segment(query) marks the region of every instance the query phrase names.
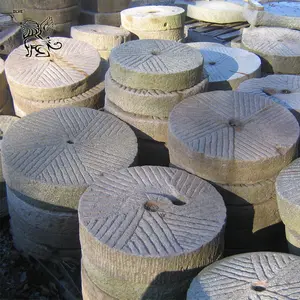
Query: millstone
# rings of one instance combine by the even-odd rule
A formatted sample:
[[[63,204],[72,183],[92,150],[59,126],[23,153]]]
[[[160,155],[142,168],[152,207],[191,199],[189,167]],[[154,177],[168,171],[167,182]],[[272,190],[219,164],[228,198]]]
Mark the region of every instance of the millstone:
[[[105,173],[128,167],[135,163],[135,158],[137,154],[137,141],[133,132],[128,126],[111,115],[93,109],[68,107],[62,108],[48,109],[26,116],[12,126],[7,133],[3,143],[3,169],[4,177],[9,187],[31,198],[30,201],[43,209],[60,211],[64,208],[76,209],[81,195],[94,180]]]
[[[183,28],[185,20],[185,12],[183,8],[172,6],[141,6],[143,7],[138,7],[126,9],[121,12],[121,22],[123,27],[130,31],[140,30],[141,31],[165,31],[174,29]]]
[[[126,112],[110,101],[110,99],[106,95],[105,102],[105,111],[106,111],[122,120],[132,127],[138,137],[143,139],[147,139],[154,140],[160,142],[167,142],[168,126],[168,118],[157,118],[149,116],[143,116],[130,113]]]
[[[112,78],[120,84],[131,88],[140,89],[154,89],[169,92],[181,90],[190,88],[198,84],[201,80],[203,65],[203,58],[199,51],[185,45],[173,41],[157,40],[137,40],[123,44],[112,50],[110,58],[110,70]]]
[[[189,46],[200,50],[201,49],[203,49],[215,47],[219,48],[220,47],[225,47],[225,46],[219,43],[209,42],[189,42],[191,43],[187,43],[185,44]]]
[[[31,57],[26,57],[27,51],[23,45],[14,50],[8,57],[5,64],[5,70],[8,82],[12,90],[31,99],[40,100],[47,100],[69,98],[80,94],[88,90],[94,83],[99,75],[100,59],[98,52],[91,46],[83,42],[72,39],[64,38],[52,38],[52,44],[58,43],[62,43],[62,48],[55,51],[51,51],[51,57],[35,57],[35,54]]]
[[[170,92],[166,92],[155,90],[142,90],[129,88],[118,83],[112,79],[110,72],[107,72],[105,79],[105,88],[106,94],[110,101],[126,112],[146,116],[151,116],[161,118],[168,118],[171,111],[176,105],[184,99],[197,94],[207,91],[208,83],[208,78],[204,78],[199,84],[191,88],[179,91]]]
[[[96,13],[91,11],[85,10],[81,10],[79,21],[80,21],[80,24],[97,24],[113,26],[119,27],[121,24],[121,17],[119,12],[113,13]]]
[[[86,0],[81,2],[81,5],[82,9],[89,11],[93,11],[97,12],[106,13],[119,12],[127,8],[128,8],[129,5],[131,1],[129,0],[109,0],[111,1],[103,0]]]
[[[261,77],[261,61],[258,56],[245,50],[227,47],[214,47],[212,48],[202,48],[200,51],[204,58],[204,67],[209,77],[209,91],[217,90],[236,89],[240,83],[250,78]]]
[[[260,27],[251,29],[247,28],[243,29],[242,43],[242,47],[257,54],[262,58],[263,70],[268,73],[295,74],[300,74],[300,32],[298,31],[285,28],[275,28]]]
[[[201,271],[193,281],[189,289],[187,296],[187,300],[226,299],[230,300],[253,299],[298,299],[300,296],[300,287],[299,289],[300,276],[298,270],[300,266],[300,258],[294,255],[272,252],[258,252],[254,253],[250,253],[233,256],[214,263]]]
[[[177,105],[170,114],[169,122],[168,143],[171,163],[203,178],[217,183],[234,185],[241,184],[252,184],[272,178],[280,172],[295,156],[297,148],[297,142],[299,135],[299,126],[297,121],[291,113],[283,107],[275,103],[267,97],[239,92],[225,91],[217,91],[215,92],[203,93],[189,98]]]
[[[246,6],[243,13],[245,18],[247,22],[254,26],[282,27],[287,28],[296,29],[300,29],[300,2],[296,0],[297,1],[288,1],[284,0],[278,1],[270,0],[272,1],[267,1],[263,0],[257,1],[250,0]]]
[[[285,227],[286,238],[288,243],[289,252],[291,253],[299,256],[300,254],[300,236],[299,231],[290,230],[288,227]]]
[[[223,231],[226,217],[226,210],[221,196],[209,183],[195,176],[180,170],[170,168],[145,166],[126,169],[102,177],[83,194],[79,206],[80,238],[83,256],[88,259],[92,265],[116,280],[122,280],[134,284],[145,284],[167,285],[173,284],[173,286],[191,278],[197,271],[218,258],[222,252]]]
[[[71,28],[71,34],[72,38],[85,42],[95,47],[99,51],[109,51],[115,47],[130,40],[130,32],[122,28],[104,25],[84,25],[80,26],[75,26]]]
[[[169,30],[163,31],[151,31],[135,30],[131,30],[132,33],[136,35],[139,39],[151,39],[166,40],[170,40],[178,42],[182,42],[183,41],[185,37],[184,28],[180,28],[178,29]]]
[[[17,25],[12,25],[8,27],[3,29],[0,33],[0,54],[5,55],[7,55],[22,44],[22,39],[21,30],[19,26]]]

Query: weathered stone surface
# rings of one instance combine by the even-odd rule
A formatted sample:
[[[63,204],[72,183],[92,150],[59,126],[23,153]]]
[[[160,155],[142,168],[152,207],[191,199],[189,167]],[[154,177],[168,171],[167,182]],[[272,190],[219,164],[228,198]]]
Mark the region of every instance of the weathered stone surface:
[[[285,28],[279,28],[275,27],[271,28],[265,27],[260,27],[258,28],[246,28],[243,30],[242,41],[242,47],[258,55],[262,58],[262,63],[263,71],[270,73],[293,74],[300,74],[300,32],[298,31]]]
[[[137,152],[137,141],[133,132],[127,125],[110,115],[93,109],[68,107],[44,110],[24,117],[9,129],[3,142],[3,169],[4,177],[9,187],[27,196],[37,200],[34,205],[51,209],[60,208],[69,208],[76,209],[80,196],[94,180],[105,173],[128,167],[134,163]]]
[[[61,24],[55,24],[54,27],[54,31],[53,36],[64,37],[70,37],[71,27],[77,25],[78,25],[78,21],[72,21],[74,22],[69,22]]]
[[[245,50],[227,47],[215,47],[211,48],[199,49],[204,59],[204,67],[209,77],[209,90],[221,90],[236,89],[240,83],[250,78],[261,77],[261,61],[258,56]]]
[[[122,28],[104,25],[83,25],[81,26],[75,26],[71,28],[71,34],[72,38],[85,42],[95,47],[99,51],[109,51],[115,47],[130,40],[131,36],[130,32]]]
[[[112,79],[110,72],[106,72],[105,87],[106,94],[110,101],[126,112],[139,115],[156,117],[161,118],[168,118],[171,111],[176,105],[184,99],[197,94],[207,91],[208,83],[208,78],[204,78],[201,82],[192,88],[173,92],[166,92],[155,90],[135,89],[129,88],[118,83]]]
[[[203,65],[203,58],[199,51],[185,45],[173,41],[157,40],[137,40],[123,44],[112,50],[110,58],[110,70],[112,78],[120,84],[131,88],[140,89],[153,89],[168,92],[176,91],[190,88],[198,84],[201,80]]]
[[[40,100],[47,100],[60,99],[72,97],[83,93],[93,86],[99,75],[100,67],[100,57],[96,49],[86,43],[72,39],[64,38],[51,38],[52,44],[55,48],[55,43],[62,43],[61,49],[50,52],[50,57],[35,57],[35,53],[30,57],[26,57],[27,51],[23,45],[14,50],[8,57],[5,64],[5,70],[8,82],[12,90],[31,99]]]
[[[178,28],[180,29],[175,29],[163,31],[151,31],[135,30],[131,30],[131,32],[137,36],[140,40],[145,39],[153,39],[166,40],[170,40],[178,42],[182,42],[185,38],[184,28]]]
[[[189,42],[191,43],[186,43],[186,45],[187,45],[200,50],[201,49],[203,49],[215,47],[219,48],[220,47],[225,47],[225,46],[219,43],[209,42]]]
[[[297,232],[288,228],[289,227],[285,227],[286,238],[288,243],[289,251],[291,253],[299,256],[300,254],[300,238],[299,229]]]
[[[243,14],[248,23],[254,26],[280,27],[295,29],[300,29],[300,2],[296,0],[297,1],[288,1],[284,0],[278,1],[270,0],[262,0],[258,1],[254,0],[249,0],[247,5],[245,6]]]
[[[299,126],[297,121],[289,111],[266,97],[239,92],[225,91],[217,91],[215,92],[203,93],[189,98],[177,105],[170,114],[169,122],[168,145],[171,163],[201,177],[216,183],[227,184],[252,184],[272,178],[294,159],[297,149],[297,142],[299,135]]]
[[[119,12],[113,13],[96,13],[91,11],[85,10],[81,10],[79,21],[80,21],[80,24],[97,24],[113,26],[119,27],[121,24],[121,17]]]
[[[300,290],[299,286],[300,278],[298,270],[300,266],[300,258],[294,255],[282,253],[267,252],[252,253],[242,254],[226,258],[220,261],[214,263],[203,270],[199,274],[193,281],[189,289],[186,300],[219,299],[237,300],[246,299],[296,299],[300,297]]]
[[[127,8],[128,8],[129,5],[131,1],[129,0],[109,0],[111,1],[103,0],[83,0],[85,1],[81,1],[81,5],[82,9],[89,11],[91,11],[105,13],[119,12]]]
[[[195,272],[218,258],[222,252],[223,229],[226,217],[226,210],[221,196],[210,184],[195,176],[180,170],[170,168],[145,166],[126,169],[103,176],[85,192],[80,201],[79,208],[80,238],[83,254],[93,265],[113,278],[134,283],[149,284],[154,282],[158,285],[167,284],[177,284],[192,277]]]
[[[22,44],[22,37],[20,27],[17,25],[12,25],[7,27],[0,31],[0,54],[6,55],[10,54],[13,50]]]

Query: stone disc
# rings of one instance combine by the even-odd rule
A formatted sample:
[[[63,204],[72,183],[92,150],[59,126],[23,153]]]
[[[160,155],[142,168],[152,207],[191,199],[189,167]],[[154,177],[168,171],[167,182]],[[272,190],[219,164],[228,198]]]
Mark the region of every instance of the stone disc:
[[[178,104],[171,113],[169,119],[168,145],[171,163],[203,178],[217,183],[234,185],[241,184],[252,184],[269,179],[275,176],[294,158],[297,151],[297,142],[299,135],[299,125],[294,116],[285,108],[275,103],[267,97],[258,95],[251,95],[246,93],[229,91],[214,91],[216,92],[203,93],[189,98]]]
[[[30,57],[26,57],[27,51],[23,45],[14,50],[8,57],[5,64],[5,71],[10,88],[19,94],[24,95],[29,98],[37,100],[47,100],[60,99],[72,97],[82,93],[89,89],[97,78],[100,70],[100,57],[96,49],[86,43],[72,39],[64,38],[52,38],[51,41],[52,46],[55,47],[56,43],[61,43],[61,49],[50,51],[50,57],[35,57],[35,53]]]
[[[135,30],[131,30],[132,33],[138,37],[138,39],[142,40],[143,39],[151,39],[166,40],[170,40],[178,42],[182,42],[185,38],[184,28],[178,28],[180,29],[175,29],[163,31],[151,31]]]
[[[119,27],[121,24],[121,19],[120,12],[110,13],[103,13],[101,12],[97,13],[90,11],[85,10],[81,10],[79,21],[80,21],[80,24],[87,24],[85,25],[93,24],[97,24],[113,26]]]
[[[185,44],[189,46],[200,50],[201,49],[203,49],[215,47],[219,48],[220,47],[226,47],[222,44],[213,42],[189,42],[191,43],[187,43]]]
[[[128,167],[135,163],[135,158],[137,154],[137,139],[129,126],[109,114],[88,108],[66,107],[45,110],[28,115],[10,127],[3,142],[3,169],[4,177],[9,187],[31,198],[30,200],[37,206],[51,210],[66,208],[76,209],[81,195],[94,180],[105,173],[110,172]]]
[[[261,77],[261,61],[258,56],[245,50],[227,47],[215,47],[211,48],[199,49],[204,59],[204,68],[209,77],[209,90],[221,90],[236,89],[240,83],[250,78]]]
[[[207,91],[208,83],[208,78],[204,78],[200,83],[193,87],[188,89],[168,93],[166,92],[155,90],[146,90],[134,89],[121,85],[112,79],[110,72],[107,71],[105,81],[105,92],[110,101],[126,112],[139,115],[156,117],[161,118],[168,118],[171,111],[176,105],[184,99],[197,94]]]
[[[19,26],[14,24],[10,26],[3,29],[0,33],[0,54],[5,55],[9,55],[15,48],[19,47],[22,43],[22,37],[21,30]]]
[[[279,28],[275,27],[271,28],[265,27],[259,27],[257,28],[246,28],[243,30],[242,41],[242,47],[258,55],[262,58],[262,62],[263,70],[268,73],[295,74],[300,74],[300,31],[283,28]]]
[[[189,278],[199,269],[218,258],[222,251],[222,239],[226,216],[226,210],[222,198],[212,185],[201,179],[184,171],[170,168],[145,166],[125,169],[102,177],[83,194],[79,206],[80,238],[83,256],[88,258],[93,265],[110,276],[134,283],[150,283],[154,280],[156,285],[172,283],[176,283]]]
[[[112,50],[110,58],[110,70],[112,78],[120,84],[131,88],[140,89],[154,89],[169,92],[181,90],[190,88],[198,84],[201,80],[203,65],[203,58],[199,51],[185,45],[173,41],[157,40],[137,40],[123,44]]]
[[[127,9],[131,1],[129,0],[109,0],[111,1],[103,0],[85,0],[81,2],[81,5],[82,9],[89,11],[99,12],[104,13],[114,13],[119,12],[125,9]]]
[[[130,31],[132,30],[149,31],[163,31],[175,29],[182,28],[184,27],[185,17],[185,12],[182,8],[174,6],[141,6],[143,7],[138,7],[126,9],[121,12],[121,22],[123,27]]]
[[[300,296],[300,276],[298,270],[300,266],[300,258],[294,255],[272,252],[257,252],[253,253],[241,254],[226,258],[214,263],[201,271],[193,281],[189,289],[187,296],[187,300],[200,300],[204,299],[219,300],[264,299],[298,299]]]

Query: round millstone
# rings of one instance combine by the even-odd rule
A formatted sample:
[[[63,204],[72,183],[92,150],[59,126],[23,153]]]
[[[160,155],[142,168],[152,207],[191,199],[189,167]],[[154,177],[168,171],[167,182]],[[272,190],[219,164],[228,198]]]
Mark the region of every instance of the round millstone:
[[[106,272],[110,277],[138,284],[148,284],[154,281],[156,285],[179,283],[192,277],[197,270],[217,259],[222,252],[223,229],[225,224],[226,211],[222,198],[212,185],[201,179],[184,171],[170,168],[145,166],[126,169],[104,176],[88,189],[81,198],[79,206],[80,238],[83,256],[102,272]]]
[[[257,28],[246,28],[243,30],[242,41],[242,47],[259,55],[262,59],[262,66],[264,71],[268,73],[295,74],[300,74],[300,32],[298,31],[285,28],[279,28],[275,27],[271,28],[263,27]]]
[[[170,92],[166,92],[155,90],[146,90],[134,89],[121,85],[112,79],[110,72],[107,72],[105,79],[105,92],[110,101],[126,112],[139,115],[156,117],[161,118],[168,118],[171,111],[176,105],[184,99],[202,92],[206,92],[208,87],[208,78],[204,78],[199,84],[191,88],[179,91]]]
[[[201,81],[203,66],[203,58],[199,51],[185,45],[173,41],[159,40],[139,40],[127,42],[112,50],[110,57],[110,70],[112,78],[120,84],[131,88],[140,89],[153,89],[168,92],[176,91],[190,88],[196,85]]]
[[[122,28],[104,25],[84,25],[80,26],[74,26],[71,30],[71,34],[72,38],[85,42],[95,47],[99,51],[109,51],[115,47],[130,40],[130,32]]]
[[[299,135],[299,125],[294,116],[285,108],[275,103],[267,97],[239,92],[227,91],[217,91],[195,95],[185,100],[176,106],[171,113],[169,119],[168,144],[171,163],[203,178],[217,183],[234,185],[241,184],[252,184],[272,178],[294,159],[297,149],[297,142]]]
[[[220,47],[225,47],[225,46],[219,43],[209,42],[190,42],[192,43],[187,43],[185,44],[189,46],[200,50],[201,49],[203,49],[215,47],[219,48]]]
[[[141,31],[165,31],[174,29],[183,28],[185,20],[185,12],[183,8],[172,6],[141,6],[143,7],[138,7],[126,9],[121,12],[121,22],[123,27],[130,31],[140,30]]]
[[[291,253],[299,256],[300,254],[300,238],[299,229],[297,232],[288,228],[289,227],[285,227],[286,238],[288,243],[289,251]]]
[[[2,30],[0,36],[0,54],[5,55],[9,55],[15,48],[19,47],[22,43],[22,37],[21,30],[19,26],[14,24]]]
[[[83,93],[93,86],[99,75],[100,69],[100,57],[96,49],[86,43],[72,39],[64,38],[51,38],[52,47],[57,47],[57,43],[61,43],[62,46],[60,50],[50,51],[50,57],[35,57],[35,53],[30,57],[26,57],[27,51],[23,45],[14,50],[8,57],[5,64],[5,70],[8,82],[12,90],[21,95],[26,95],[27,98],[38,100],[47,100],[60,99],[72,97]]]
[[[125,9],[127,9],[131,1],[129,0],[109,0],[111,1],[103,0],[85,0],[81,2],[81,6],[84,10],[97,12],[106,13],[119,12]]]
[[[80,15],[80,19],[79,17],[80,24],[97,24],[113,26],[119,27],[121,24],[121,19],[120,12],[112,13],[97,13],[90,11],[85,10],[81,10]]]
[[[227,47],[214,47],[212,48],[202,48],[200,51],[204,59],[204,67],[209,77],[209,90],[221,90],[236,89],[240,83],[250,78],[261,77],[261,61],[258,56],[245,50]]]
[[[294,255],[272,252],[258,252],[252,253],[242,254],[226,258],[220,261],[216,262],[202,270],[193,281],[189,289],[187,296],[187,300],[213,300],[226,299],[230,300],[251,299],[298,299],[300,296],[300,276],[298,270],[300,266],[300,258]]]
[[[175,29],[164,31],[149,31],[135,30],[131,30],[131,32],[137,36],[139,40],[146,39],[153,39],[166,40],[170,40],[178,42],[182,42],[185,38],[184,28],[178,28],[180,29]]]
[[[10,127],[3,142],[3,169],[4,177],[9,187],[31,198],[35,205],[51,210],[66,208],[76,209],[81,195],[94,180],[105,173],[128,167],[135,163],[135,158],[137,154],[137,139],[129,126],[109,114],[88,108],[66,107],[45,110],[28,115]]]

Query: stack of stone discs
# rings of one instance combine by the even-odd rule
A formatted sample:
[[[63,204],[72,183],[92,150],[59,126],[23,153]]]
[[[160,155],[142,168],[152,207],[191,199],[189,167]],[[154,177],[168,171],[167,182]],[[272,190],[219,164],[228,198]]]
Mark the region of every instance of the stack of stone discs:
[[[106,94],[105,105],[105,109],[109,112],[115,115],[133,127],[138,135],[141,149],[140,163],[158,165],[156,164],[168,165],[168,155],[163,145],[167,141],[168,119],[169,114],[175,105],[187,97],[205,91],[208,83],[207,79],[203,77],[203,58],[199,51],[183,44],[172,41],[154,40],[137,40],[123,44],[112,51],[110,58],[110,68],[106,75],[105,86]],[[152,154],[142,151],[146,148],[151,150]]]
[[[81,197],[78,211],[80,226],[80,240],[82,251],[83,287],[84,300],[91,299],[103,299],[104,295],[109,295],[113,299],[154,299],[158,300],[171,299],[184,299],[188,287],[193,277],[204,267],[220,258],[223,251],[223,232],[226,216],[226,210],[222,197],[213,186],[201,179],[184,171],[172,168],[153,166],[144,166],[125,169],[100,178]]]
[[[6,197],[6,190],[5,181],[3,177],[2,170],[1,154],[2,144],[3,137],[5,133],[12,124],[18,120],[18,118],[13,116],[9,116],[1,115],[0,118],[0,218],[4,217],[8,215],[8,211]]]
[[[124,10],[121,13],[121,19],[122,27],[130,31],[140,39],[154,39],[171,40],[180,42],[184,41],[185,37],[184,33],[185,13],[184,9],[179,7],[171,6],[144,6],[140,7],[137,7]]]
[[[15,246],[25,254],[45,259],[53,257],[77,256],[80,252],[77,210],[79,200],[85,189],[99,177],[106,173],[129,167],[135,163],[137,152],[137,141],[134,133],[129,126],[109,114],[88,108],[68,107],[62,108],[49,109],[33,113],[21,119],[9,128],[4,138],[2,147],[3,171],[8,191],[7,198],[11,222],[12,235]]]
[[[130,3],[130,0],[82,0],[81,5],[80,24],[97,24],[115,26],[119,27],[121,25],[121,21],[120,12],[128,7]]]
[[[41,48],[40,51],[45,53],[45,55],[37,58],[34,45],[30,44],[28,51],[32,51],[32,56],[28,58],[26,49],[23,45],[14,50],[7,59],[5,65],[6,76],[9,84],[13,99],[16,115],[22,117],[30,113],[44,109],[65,106],[75,106],[97,108],[103,103],[104,93],[104,74],[101,73],[100,56],[95,48],[86,43],[69,38],[52,38],[53,46],[59,49],[52,49],[48,52],[47,48]]]
[[[7,83],[5,72],[5,65],[4,61],[0,58],[0,115],[9,115],[13,114],[13,107],[10,94]]]
[[[295,117],[285,108],[265,96],[229,91],[217,91],[195,95],[187,99],[176,106],[170,114],[169,123],[168,146],[172,165],[179,167],[214,183],[222,195],[227,206],[228,215],[225,236],[225,245],[227,253],[232,253],[277,249],[285,244],[283,227],[281,223],[276,201],[275,180],[277,174],[293,160],[297,152],[297,143],[299,135],[299,126]],[[282,234],[282,245],[280,245],[280,234]]]

